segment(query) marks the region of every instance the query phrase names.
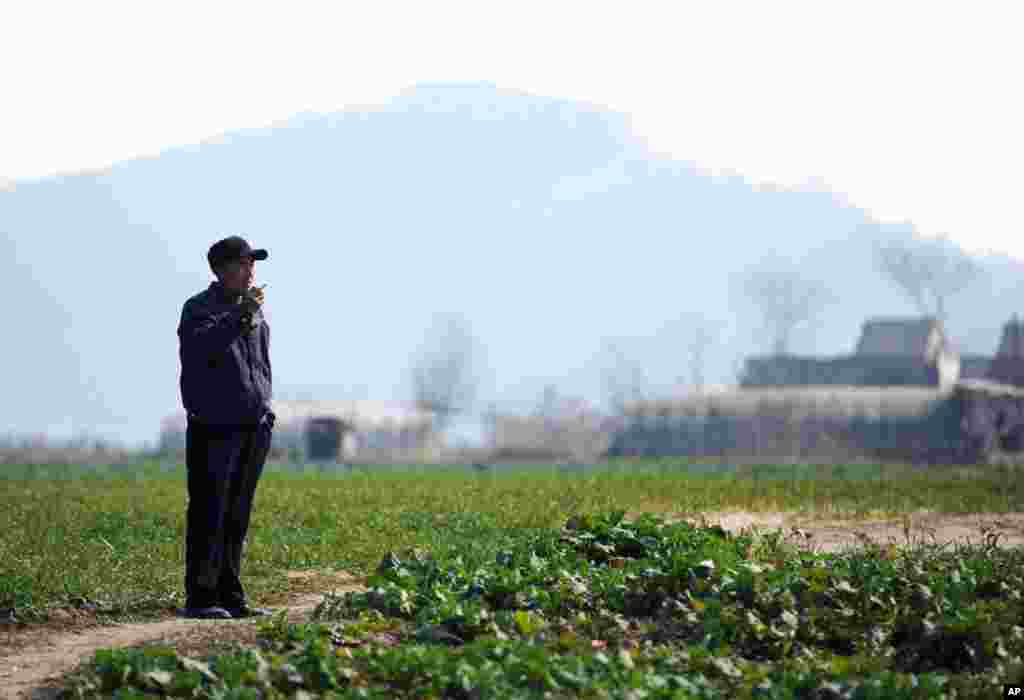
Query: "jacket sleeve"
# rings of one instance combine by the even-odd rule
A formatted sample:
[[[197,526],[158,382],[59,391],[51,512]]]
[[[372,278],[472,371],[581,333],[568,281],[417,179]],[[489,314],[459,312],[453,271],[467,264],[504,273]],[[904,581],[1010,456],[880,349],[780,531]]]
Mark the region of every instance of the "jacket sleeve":
[[[178,332],[184,356],[206,359],[223,352],[243,333],[241,319],[242,313],[241,308],[224,311],[212,311],[207,307],[189,300],[184,306]]]
[[[270,329],[268,324],[264,323],[262,328],[263,332],[263,340],[262,347],[263,359],[267,368],[267,378],[272,384],[272,373],[269,349],[270,339]]]

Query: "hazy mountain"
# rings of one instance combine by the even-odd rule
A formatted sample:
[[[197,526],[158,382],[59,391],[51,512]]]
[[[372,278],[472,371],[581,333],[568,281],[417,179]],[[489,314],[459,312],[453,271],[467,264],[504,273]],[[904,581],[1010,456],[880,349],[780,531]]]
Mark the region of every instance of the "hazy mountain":
[[[482,399],[529,402],[551,381],[568,392],[600,399],[600,350],[603,340],[625,336],[654,378],[667,381],[684,373],[685,314],[701,314],[724,325],[707,372],[711,381],[728,381],[741,355],[761,349],[747,313],[728,292],[743,267],[769,253],[801,260],[805,269],[827,281],[840,299],[816,333],[799,339],[798,352],[850,352],[865,315],[914,313],[912,307],[872,268],[870,242],[879,236],[911,236],[910,228],[882,227],[829,192],[756,187],[739,177],[712,177],[681,161],[652,156],[631,132],[627,117],[587,105],[477,86],[424,85],[408,91],[377,109],[298,117],[269,128],[242,131],[92,173],[49,178],[0,189],[0,281],[8,321],[0,356],[4,402],[0,402],[0,430],[89,430],[134,441],[154,438],[162,416],[179,408],[176,325],[183,301],[210,282],[204,251],[220,236],[239,232],[272,254],[256,271],[267,290],[278,389],[323,386],[334,397],[342,386],[376,398],[408,397],[407,367],[435,311],[457,311],[467,316],[487,354],[481,357]],[[971,352],[993,352],[1001,324],[1015,311],[1022,264],[995,256],[984,261],[992,276],[960,296],[952,306],[952,333]]]

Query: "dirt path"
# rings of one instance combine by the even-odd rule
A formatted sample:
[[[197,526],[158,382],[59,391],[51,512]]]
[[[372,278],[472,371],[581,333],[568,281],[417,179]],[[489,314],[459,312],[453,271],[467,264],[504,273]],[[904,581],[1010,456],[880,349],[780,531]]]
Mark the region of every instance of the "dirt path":
[[[26,635],[13,642],[6,640],[0,627],[0,699],[54,698],[59,679],[101,648],[122,648],[148,643],[162,643],[175,646],[181,653],[209,649],[212,644],[231,641],[256,642],[256,625],[253,620],[217,621],[172,619],[158,622],[86,628]],[[719,525],[732,533],[754,528],[764,532],[781,530],[789,541],[815,550],[835,552],[862,545],[866,538],[879,544],[918,542],[953,543],[982,543],[993,538],[999,546],[1024,546],[1024,513],[995,514],[943,515],[924,512],[911,514],[904,518],[845,521],[809,518],[795,513],[734,511],[684,517],[691,522]],[[292,572],[289,577],[306,590],[283,606],[271,607],[276,611],[287,609],[289,620],[300,621],[306,619],[328,591],[354,590],[359,587],[351,577],[339,573],[325,579],[320,573]],[[307,592],[310,586],[318,588],[317,592]]]
[[[231,621],[197,620],[175,618],[156,622],[124,624],[53,632],[32,633],[12,642],[13,633],[6,640],[0,632],[0,644],[7,642],[6,649],[0,648],[0,698],[7,700],[48,699],[57,697],[57,681],[102,648],[123,648],[152,643],[168,644],[188,655],[188,649],[207,649],[212,645],[231,641],[256,642],[256,619]],[[323,599],[325,592],[305,593],[292,598],[286,605],[268,606],[275,614],[286,609],[288,620],[296,622],[305,620]],[[335,575],[336,585],[330,585],[326,590],[338,592],[360,588],[351,577]],[[305,572],[293,572],[288,577],[299,582],[310,577]]]
[[[863,545],[865,540],[882,545],[893,543],[900,546],[922,542],[941,544],[983,544],[987,541],[1003,547],[1024,546],[1024,513],[982,513],[958,515],[923,512],[911,513],[903,517],[883,519],[845,520],[809,517],[798,513],[731,511],[704,515],[703,519],[710,525],[719,525],[727,531],[734,532],[755,528],[763,532],[781,530],[789,543],[823,552],[838,552]],[[689,515],[685,519],[698,525],[702,520],[701,516]]]

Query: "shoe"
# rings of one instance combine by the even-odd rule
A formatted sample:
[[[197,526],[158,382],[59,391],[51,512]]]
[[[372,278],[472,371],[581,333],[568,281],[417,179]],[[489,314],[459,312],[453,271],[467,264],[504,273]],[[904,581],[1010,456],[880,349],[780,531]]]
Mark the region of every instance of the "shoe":
[[[227,607],[226,610],[233,618],[241,618],[265,616],[270,615],[271,611],[267,609],[255,607],[252,607],[244,603],[243,605],[235,607]]]
[[[218,606],[209,606],[207,607],[187,607],[179,611],[182,617],[197,619],[232,619],[232,614],[225,608]]]

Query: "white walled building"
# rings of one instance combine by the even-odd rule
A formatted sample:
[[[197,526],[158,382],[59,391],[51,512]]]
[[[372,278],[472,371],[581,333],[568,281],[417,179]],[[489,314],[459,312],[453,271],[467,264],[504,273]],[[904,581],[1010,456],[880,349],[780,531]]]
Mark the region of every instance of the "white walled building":
[[[273,400],[272,405],[276,420],[272,449],[275,453],[305,460],[335,460],[413,458],[429,457],[438,451],[441,440],[435,432],[432,414],[419,410],[410,402],[363,400],[320,401],[316,400]],[[185,449],[186,415],[182,412],[167,417],[161,422],[160,448],[165,451]]]

